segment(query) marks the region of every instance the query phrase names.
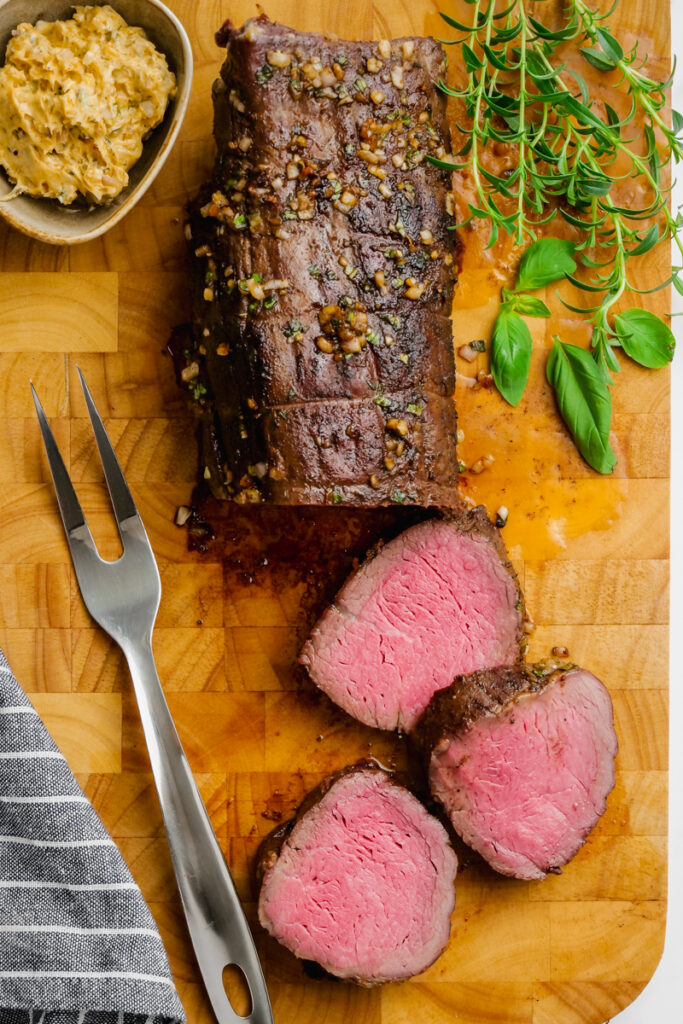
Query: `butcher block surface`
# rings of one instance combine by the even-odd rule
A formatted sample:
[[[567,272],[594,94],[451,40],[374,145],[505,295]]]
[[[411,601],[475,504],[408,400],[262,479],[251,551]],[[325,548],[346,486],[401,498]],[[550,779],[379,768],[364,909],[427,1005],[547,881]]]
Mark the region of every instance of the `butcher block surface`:
[[[213,1021],[187,938],[131,686],[119,650],[91,621],[79,596],[39,439],[28,383],[36,385],[103,555],[115,558],[118,543],[76,373],[81,367],[111,435],[159,561],[164,592],[154,641],[159,671],[183,743],[251,920],[256,920],[251,868],[259,841],[327,773],[370,754],[406,773],[410,766],[401,740],[357,725],[317,693],[294,662],[305,632],[366,546],[415,519],[408,509],[359,514],[335,507],[318,513],[252,509],[207,513],[218,536],[205,552],[188,550],[187,531],[173,524],[176,507],[191,503],[196,473],[193,422],[164,351],[170,328],[188,317],[183,205],[209,173],[213,157],[210,90],[222,58],[212,33],[228,15],[237,24],[257,11],[248,0],[169,0],[194,43],[195,79],[187,120],[167,164],[139,205],[105,237],[73,249],[46,247],[0,225],[0,646],[124,855],[159,925],[190,1024]],[[462,479],[465,491],[511,513],[503,532],[536,624],[529,656],[545,658],[557,644],[604,681],[612,694],[619,745],[616,787],[590,840],[562,874],[531,884],[497,876],[463,847],[450,944],[438,962],[412,981],[369,990],[305,975],[302,965],[255,927],[278,1024],[600,1024],[631,1002],[649,979],[661,955],[666,917],[669,375],[625,365],[614,388],[614,444],[620,461],[613,478],[598,478],[576,456],[552,408],[542,363],[551,343],[547,321],[532,322],[536,348],[526,404],[512,414],[495,393],[463,389],[460,410],[466,464],[490,450],[497,460],[481,477]],[[266,13],[296,28],[362,38],[447,33],[431,0],[382,0],[323,5],[312,0],[271,0]],[[664,78],[668,64],[668,20],[660,0],[621,0],[612,24],[626,49],[637,38]],[[499,283],[491,271],[483,285],[463,282],[454,317],[456,344],[490,335]],[[559,313],[552,327],[566,339],[588,343],[587,328],[560,307],[552,287],[543,298]],[[667,255],[661,248],[642,260],[636,276],[642,287],[667,274]],[[649,308],[664,313],[667,292],[645,297]]]

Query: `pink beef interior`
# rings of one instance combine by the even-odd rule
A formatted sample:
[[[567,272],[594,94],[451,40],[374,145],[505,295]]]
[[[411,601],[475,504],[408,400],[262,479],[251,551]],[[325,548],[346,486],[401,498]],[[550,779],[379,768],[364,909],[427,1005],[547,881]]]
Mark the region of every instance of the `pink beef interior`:
[[[618,751],[609,693],[595,676],[583,670],[574,670],[538,694],[522,696],[499,716],[487,716],[457,736],[440,744],[433,752],[430,765],[430,789],[443,804],[456,831],[500,873],[526,879],[541,879],[549,869],[566,864],[576,853],[602,813],[615,780],[614,757]]]
[[[412,729],[434,692],[450,684],[455,676],[483,668],[515,663],[519,656],[518,632],[521,620],[516,586],[491,543],[475,533],[460,532],[454,524],[434,518],[411,528],[392,541],[352,576],[315,628],[300,657],[317,685],[345,710],[364,723],[384,729]]]
[[[426,968],[438,956],[448,940],[450,915],[455,901],[453,883],[458,865],[444,828],[408,791],[391,783],[382,772],[362,771],[341,777],[321,800],[299,820],[283,846],[277,862],[265,873],[259,904],[259,918],[264,928],[299,957],[316,961],[332,974],[373,983],[410,976]]]

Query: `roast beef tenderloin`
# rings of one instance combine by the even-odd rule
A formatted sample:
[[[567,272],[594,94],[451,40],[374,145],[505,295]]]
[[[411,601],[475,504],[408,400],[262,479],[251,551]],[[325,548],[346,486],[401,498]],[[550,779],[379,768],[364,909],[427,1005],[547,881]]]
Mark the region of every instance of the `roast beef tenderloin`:
[[[267,931],[299,958],[317,962],[330,974],[368,986],[409,977],[425,969],[439,956],[447,942],[455,898],[454,881],[458,864],[443,826],[413,795],[382,769],[363,763],[331,777],[303,803],[294,820],[279,828],[265,841],[260,852],[261,886],[258,909],[260,922]]]
[[[515,573],[498,532],[481,507],[472,511],[461,510],[417,524],[375,551],[350,578],[316,624],[299,657],[315,683],[339,705],[363,723],[380,728],[411,731],[435,691],[449,685],[456,675],[491,666],[513,664],[520,660],[523,641],[523,602]]]
[[[187,232],[194,268],[194,336],[179,352],[179,374],[201,408],[202,473],[216,497],[245,502],[266,500],[282,504],[454,504],[457,480],[454,362],[450,319],[456,242],[449,213],[449,176],[424,158],[443,154],[448,142],[444,97],[435,86],[442,71],[445,52],[433,39],[398,39],[391,42],[349,42],[291,30],[261,16],[236,29],[228,21],[216,38],[228,50],[219,81],[214,86],[215,133],[218,151],[214,174],[191,205]]]
[[[441,802],[456,832],[498,872],[523,879],[541,879],[565,865],[575,855],[605,809],[607,797],[614,785],[617,747],[610,694],[593,674],[580,668],[548,669],[540,665],[500,668],[458,677],[452,685],[434,695],[414,734],[425,755],[432,794]]]

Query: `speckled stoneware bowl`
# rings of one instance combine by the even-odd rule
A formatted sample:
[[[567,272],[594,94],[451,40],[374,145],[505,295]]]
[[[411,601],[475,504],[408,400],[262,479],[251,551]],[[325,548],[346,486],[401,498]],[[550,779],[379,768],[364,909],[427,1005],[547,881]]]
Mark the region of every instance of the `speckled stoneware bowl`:
[[[104,233],[121,220],[140,199],[156,177],[164,163],[176,138],[186,111],[192,80],[193,63],[190,43],[183,26],[173,13],[157,0],[108,0],[109,4],[131,25],[142,27],[158,50],[166,56],[170,69],[176,74],[177,90],[175,98],[170,102],[163,121],[146,141],[140,159],[130,170],[128,186],[108,204],[89,207],[62,206],[57,200],[20,196],[0,204],[0,215],[14,227],[46,243],[70,245],[88,241]],[[12,31],[19,23],[64,19],[73,16],[73,5],[59,0],[0,0],[0,64],[4,62],[5,50]],[[6,196],[13,188],[0,167],[0,197]]]

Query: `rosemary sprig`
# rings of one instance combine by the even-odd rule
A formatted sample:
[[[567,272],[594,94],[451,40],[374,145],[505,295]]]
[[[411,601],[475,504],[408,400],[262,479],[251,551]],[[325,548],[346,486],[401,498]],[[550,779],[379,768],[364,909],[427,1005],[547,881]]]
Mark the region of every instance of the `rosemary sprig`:
[[[683,257],[682,215],[671,213],[661,171],[672,161],[683,160],[683,117],[674,111],[669,126],[663,115],[672,78],[661,83],[646,73],[636,47],[626,54],[605,23],[611,13],[592,10],[584,0],[565,0],[560,27],[551,27],[529,13],[527,0],[465,0],[473,11],[470,25],[442,13],[444,20],[463,35],[458,40],[467,77],[465,88],[458,90],[440,82],[441,89],[463,102],[466,119],[459,127],[464,140],[454,163],[432,160],[440,165],[470,170],[475,195],[463,223],[481,219],[489,223],[489,247],[495,244],[502,229],[519,245],[532,243],[547,224],[559,215],[579,233],[575,254],[583,273],[565,275],[576,287],[595,296],[594,305],[569,308],[590,318],[592,329],[592,357],[605,386],[619,369],[615,347],[645,366],[662,365],[673,355],[673,336],[667,325],[642,309],[613,317],[613,308],[625,293],[638,290],[629,278],[629,260],[673,237]],[[616,87],[630,99],[630,109],[624,118],[608,103],[594,104],[584,77],[562,60],[562,47],[577,45],[583,58],[598,71],[620,76]],[[492,360],[506,365],[505,353],[496,344],[526,354],[528,345],[504,302],[500,329],[493,333]],[[647,187],[647,198],[639,208],[620,206],[611,189],[623,178],[639,178]],[[576,423],[558,403],[584,457],[602,473],[612,468],[608,451],[594,458],[596,447],[577,435]],[[550,379],[558,395],[557,382],[583,363],[556,347]],[[504,169],[496,168],[490,154],[496,142],[510,146],[516,158]],[[527,378],[514,380],[507,364],[503,396],[519,401]],[[625,130],[638,118],[643,124],[645,154],[638,152]],[[581,371],[564,395],[595,385],[591,375]],[[671,283],[683,294],[682,268],[675,268],[672,276],[651,291]],[[610,427],[601,404],[600,431]],[[657,339],[651,346],[643,344],[644,332]],[[619,176],[614,169],[616,160],[626,168]],[[526,356],[516,363],[529,366]]]

